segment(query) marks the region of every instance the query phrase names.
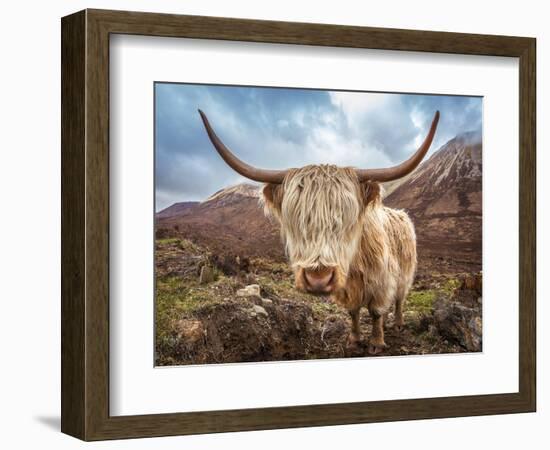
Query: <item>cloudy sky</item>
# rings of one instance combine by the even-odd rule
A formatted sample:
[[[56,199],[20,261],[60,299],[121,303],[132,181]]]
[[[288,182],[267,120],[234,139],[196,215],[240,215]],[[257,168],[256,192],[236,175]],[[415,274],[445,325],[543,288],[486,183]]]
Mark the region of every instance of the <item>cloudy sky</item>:
[[[241,87],[163,83],[155,83],[155,141],[156,211],[161,210],[175,202],[197,200],[203,200],[219,189],[245,180],[226,165],[219,156],[208,139],[197,110],[202,109],[207,115],[217,134],[236,155],[249,163],[263,168],[276,169],[319,163],[329,163],[345,166],[377,168],[399,163],[415,151],[424,138],[436,110],[440,110],[441,117],[436,137],[430,151],[434,151],[458,134],[469,131],[480,131],[482,120],[482,99],[478,97],[352,92],[294,89]]]

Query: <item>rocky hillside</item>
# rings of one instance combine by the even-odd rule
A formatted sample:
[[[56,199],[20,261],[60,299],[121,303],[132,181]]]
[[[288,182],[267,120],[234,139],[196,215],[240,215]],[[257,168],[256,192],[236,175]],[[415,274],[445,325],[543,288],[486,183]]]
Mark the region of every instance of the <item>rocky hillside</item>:
[[[357,347],[350,348],[346,343],[349,330],[349,314],[325,297],[317,297],[302,293],[294,289],[291,270],[288,265],[261,258],[252,259],[245,265],[229,267],[225,262],[194,243],[183,239],[157,239],[155,247],[156,286],[155,345],[155,365],[174,365],[353,357],[368,357],[367,344],[372,332],[372,322],[366,310],[362,311],[360,325],[363,338]],[[405,311],[406,328],[398,331],[392,327],[393,313],[389,313],[385,336],[387,346],[382,355],[410,355],[473,352],[482,350],[481,275],[450,275],[441,273],[427,278],[419,278],[408,296]],[[204,276],[208,267],[210,276]]]
[[[189,202],[179,202],[174,204],[169,207],[164,209],[156,214],[156,219],[162,219],[174,217],[180,217],[185,215],[191,212],[200,202],[196,202],[191,201]]]
[[[203,202],[192,205],[183,210],[181,214],[172,215],[168,214],[178,203],[162,211],[157,214],[157,238],[180,236],[195,242],[213,252],[222,255],[232,254],[250,257],[266,257],[280,261],[284,260],[284,253],[280,238],[278,227],[275,222],[266,218],[259,200],[259,186],[245,183],[218,191]]]
[[[384,201],[388,206],[405,209],[412,217],[416,227],[419,245],[436,249],[444,247],[451,251],[468,254],[481,258],[482,220],[482,146],[479,134],[465,133],[454,138],[438,150],[414,172],[397,186],[392,186]]]

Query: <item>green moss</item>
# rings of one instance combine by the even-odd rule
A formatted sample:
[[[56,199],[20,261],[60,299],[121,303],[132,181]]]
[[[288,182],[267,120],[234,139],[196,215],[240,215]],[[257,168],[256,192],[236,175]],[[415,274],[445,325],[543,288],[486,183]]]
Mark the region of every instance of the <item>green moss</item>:
[[[430,290],[414,291],[414,290],[409,292],[407,299],[407,309],[415,310],[419,312],[427,313],[431,310],[437,295],[437,290]]]
[[[428,313],[431,311],[434,302],[438,296],[444,296],[448,297],[452,295],[456,288],[460,287],[460,280],[454,278],[443,281],[436,289],[416,290],[411,290],[407,298],[406,309],[414,312],[423,313]]]
[[[459,279],[454,278],[446,281],[442,288],[443,291],[448,294],[452,294],[453,293],[455,289],[459,287],[461,283]]]

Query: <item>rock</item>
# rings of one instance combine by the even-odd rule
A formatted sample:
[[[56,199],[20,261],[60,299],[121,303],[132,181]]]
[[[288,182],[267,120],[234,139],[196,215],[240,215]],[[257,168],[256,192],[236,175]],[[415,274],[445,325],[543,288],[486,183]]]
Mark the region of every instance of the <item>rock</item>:
[[[433,313],[434,325],[440,335],[450,341],[458,344],[468,350],[474,352],[481,351],[482,345],[482,322],[480,312],[478,309],[471,308],[457,302],[441,297],[434,304],[434,311]]]
[[[215,278],[213,268],[207,265],[203,265],[201,269],[199,280],[200,285],[201,284],[206,284],[214,281]]]
[[[467,275],[462,278],[462,282],[460,288],[462,290],[470,290],[475,292],[479,295],[483,294],[482,293],[482,274],[481,272],[472,274]]]
[[[274,302],[270,299],[265,298],[261,298],[261,301],[264,306],[272,305],[273,303]]]
[[[252,284],[245,287],[251,293],[251,295],[255,295],[260,296],[260,286],[257,284]]]
[[[469,325],[475,334],[481,336],[482,334],[482,324],[481,317],[477,316],[474,316],[469,324]]]
[[[260,296],[260,286],[257,284],[251,284],[253,285],[249,285],[244,288],[238,290],[236,294],[239,298],[240,297]]]
[[[326,319],[321,329],[321,339],[323,342],[332,340],[336,339],[340,339],[348,335],[347,329],[348,327],[346,321],[337,316],[332,316]]]
[[[253,308],[253,313],[256,315],[262,315],[265,317],[269,316],[268,315],[267,311],[261,306],[257,305],[253,305],[252,310]]]
[[[182,319],[177,321],[174,327],[177,333],[178,339],[182,340],[186,347],[190,347],[197,343],[204,338],[205,332],[204,326],[200,320],[188,319]]]

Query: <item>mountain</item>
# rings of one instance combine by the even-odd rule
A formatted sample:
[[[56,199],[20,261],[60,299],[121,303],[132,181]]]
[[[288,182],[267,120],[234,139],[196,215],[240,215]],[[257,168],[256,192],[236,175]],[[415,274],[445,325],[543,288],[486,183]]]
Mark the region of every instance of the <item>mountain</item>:
[[[473,133],[465,133],[454,138],[439,149],[414,172],[398,182],[386,183],[384,187],[386,192],[384,202],[387,206],[404,209],[409,213],[415,225],[420,255],[432,254],[436,257],[451,257],[457,260],[467,260],[479,264],[481,260],[482,202],[482,180],[481,137]],[[260,200],[260,186],[244,183],[220,190],[202,202],[184,202],[175,204],[157,214],[157,237],[180,236],[198,243],[215,253],[269,258],[279,261],[285,260],[278,227],[274,219],[266,219]]]
[[[246,183],[242,183],[234,186],[222,189],[213,194],[204,201],[203,205],[211,204],[214,207],[226,206],[238,203],[247,198],[259,200],[260,196],[260,186]]]
[[[182,202],[176,203],[164,209],[156,214],[156,218],[160,219],[161,218],[168,218],[178,216],[182,216],[188,214],[200,203],[195,201],[191,201],[189,202]]]
[[[384,202],[387,206],[406,210],[412,218],[415,225],[419,244],[436,249],[444,248],[480,258],[481,252],[482,224],[482,151],[481,136],[477,133],[464,133],[447,142],[407,178],[403,180],[386,195]]]
[[[274,220],[266,219],[260,200],[260,186],[245,183],[223,189],[215,193],[204,201],[182,209],[182,214],[172,215],[169,210],[175,207],[178,203],[156,214],[157,237],[171,236],[175,234],[198,243],[216,254],[223,254],[242,255],[252,257],[265,257],[277,260],[284,261],[284,252],[280,238],[279,229]]]

